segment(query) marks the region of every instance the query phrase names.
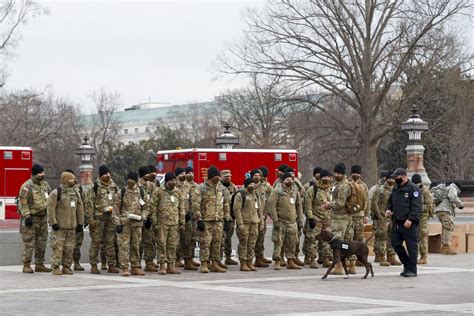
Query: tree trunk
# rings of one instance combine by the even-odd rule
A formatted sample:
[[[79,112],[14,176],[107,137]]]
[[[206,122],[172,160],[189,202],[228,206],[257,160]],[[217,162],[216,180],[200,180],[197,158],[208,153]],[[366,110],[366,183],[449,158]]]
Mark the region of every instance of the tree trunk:
[[[377,143],[372,141],[372,137],[369,137],[370,133],[365,133],[367,134],[361,136],[360,142],[361,146],[360,151],[360,163],[362,167],[362,177],[364,181],[369,187],[373,185],[378,182],[379,176],[377,154]]]

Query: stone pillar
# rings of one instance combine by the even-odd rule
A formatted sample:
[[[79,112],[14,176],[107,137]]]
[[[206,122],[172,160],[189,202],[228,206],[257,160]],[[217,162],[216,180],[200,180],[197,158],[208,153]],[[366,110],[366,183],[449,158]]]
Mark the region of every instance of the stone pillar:
[[[407,158],[407,172],[409,177],[416,173],[420,174],[422,178],[422,183],[429,186],[431,182],[428,176],[424,167],[423,158],[425,148],[422,142],[422,133],[428,129],[428,123],[422,120],[415,105],[413,105],[411,111],[412,113],[408,120],[402,123],[402,129],[408,133],[408,144],[406,148]]]
[[[81,158],[81,163],[79,167],[80,175],[80,182],[84,189],[88,189],[93,183],[92,176],[93,168],[91,160],[93,155],[95,155],[95,151],[93,147],[89,144],[89,137],[85,136],[81,145],[76,148],[76,155],[79,155]]]

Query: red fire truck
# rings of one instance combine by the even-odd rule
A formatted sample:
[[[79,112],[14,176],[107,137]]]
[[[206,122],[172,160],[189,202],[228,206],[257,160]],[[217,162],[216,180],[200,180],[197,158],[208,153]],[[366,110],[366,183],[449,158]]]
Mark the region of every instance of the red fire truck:
[[[226,169],[231,170],[232,176],[232,182],[238,185],[243,185],[244,180],[251,170],[265,165],[269,170],[268,180],[272,184],[276,180],[278,167],[282,164],[286,164],[295,169],[297,174],[298,162],[298,154],[296,150],[271,149],[226,149],[204,148],[194,148],[178,150],[158,151],[157,156],[157,170],[161,177],[168,172],[173,172],[178,167],[193,167],[195,174],[195,181],[200,183],[207,179],[207,169],[214,164],[220,171]]]
[[[0,220],[10,219],[14,219],[19,217],[16,211],[15,199],[18,195],[19,189],[24,182],[31,177],[31,173],[33,157],[32,147],[0,147]]]

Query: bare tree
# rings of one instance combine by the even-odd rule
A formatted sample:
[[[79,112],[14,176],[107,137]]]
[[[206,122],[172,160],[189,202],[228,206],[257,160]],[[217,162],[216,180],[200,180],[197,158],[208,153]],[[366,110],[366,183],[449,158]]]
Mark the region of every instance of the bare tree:
[[[302,1],[285,0],[267,5],[263,13],[256,10],[247,12],[246,17],[249,29],[243,42],[230,45],[223,56],[218,59],[218,66],[223,73],[232,74],[258,73],[273,76],[281,76],[283,82],[290,84],[298,91],[320,89],[336,97],[347,105],[350,111],[356,113],[357,119],[352,126],[338,117],[330,116],[328,109],[320,104],[313,104],[311,98],[299,98],[313,105],[346,131],[355,135],[359,162],[363,165],[370,183],[376,182],[377,174],[377,149],[382,138],[392,130],[393,126],[385,115],[399,112],[403,103],[392,100],[397,84],[405,68],[415,57],[424,58],[427,65],[435,54],[426,54],[426,47],[421,47],[425,38],[437,33],[456,16],[469,13],[473,6],[469,0],[422,0],[418,1],[354,0],[341,1],[323,0]],[[425,52],[424,56],[419,54],[420,48]],[[437,48],[430,47],[432,53]]]

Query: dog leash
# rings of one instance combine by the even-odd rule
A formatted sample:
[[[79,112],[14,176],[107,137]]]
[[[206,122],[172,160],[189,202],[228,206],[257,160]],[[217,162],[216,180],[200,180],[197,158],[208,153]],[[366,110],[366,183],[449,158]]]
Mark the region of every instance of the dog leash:
[[[384,227],[390,223],[391,219],[389,218],[385,220],[384,224],[377,228],[365,241],[366,245],[370,240],[371,239],[372,239],[378,231],[379,231]]]

